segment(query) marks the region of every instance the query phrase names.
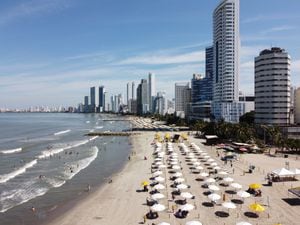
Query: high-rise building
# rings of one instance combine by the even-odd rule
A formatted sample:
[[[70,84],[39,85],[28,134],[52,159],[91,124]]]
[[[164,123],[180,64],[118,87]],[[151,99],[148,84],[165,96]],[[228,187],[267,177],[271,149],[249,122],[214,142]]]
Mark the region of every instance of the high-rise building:
[[[94,113],[96,109],[96,96],[95,87],[91,87],[90,90],[90,97],[91,101],[89,102],[91,102],[90,107],[90,112]]]
[[[155,80],[155,75],[153,73],[149,73],[148,76],[148,86],[149,84],[148,91],[148,95],[149,101],[148,99],[149,105],[149,109],[150,113],[153,113],[154,111],[153,103],[155,98],[156,93]]]
[[[84,99],[84,113],[88,113],[89,111],[89,96],[85,96]]]
[[[108,92],[104,92],[103,96],[104,94],[104,102],[103,106],[104,104],[103,111],[106,112],[110,112],[111,110],[111,106],[110,97]]]
[[[213,52],[213,46],[209,46],[211,47],[207,47],[205,53],[205,77],[207,78],[211,78],[212,80],[213,76],[213,59],[214,61]]]
[[[135,94],[136,90],[135,89],[135,84],[136,83],[132,82],[132,99],[135,100],[136,99]]]
[[[165,92],[158,92],[154,102],[155,112],[156,113],[161,115],[165,115],[167,112],[168,108],[166,94]]]
[[[105,90],[104,86],[100,86],[99,89],[99,112],[103,112],[104,110],[105,104],[105,100],[104,96]]]
[[[137,113],[140,115],[144,114],[148,112],[149,112],[149,106],[148,89],[148,83],[146,79],[142,79],[140,84],[138,85],[137,92]]]
[[[130,95],[129,97],[130,93],[130,83],[127,83],[126,89],[127,93],[126,98],[126,104],[129,105]]]
[[[259,55],[255,59],[255,123],[261,124],[282,125],[288,125],[290,122],[290,101],[291,103],[290,96],[291,85],[290,78],[290,57],[287,52],[283,49],[276,47],[272,47],[274,48],[262,50]]]
[[[239,0],[224,0],[215,8],[213,15],[213,103],[212,108],[214,117],[218,120],[223,119],[228,122],[238,122],[240,117],[243,113],[243,107],[239,102],[239,52],[240,48],[239,25]]]
[[[188,106],[191,101],[191,90],[189,86],[189,85],[188,81],[187,83],[175,83],[175,109],[176,115],[183,118],[187,116],[188,114]]]
[[[296,124],[300,124],[300,87],[299,86],[296,90],[295,88],[294,99],[294,108],[295,122]]]

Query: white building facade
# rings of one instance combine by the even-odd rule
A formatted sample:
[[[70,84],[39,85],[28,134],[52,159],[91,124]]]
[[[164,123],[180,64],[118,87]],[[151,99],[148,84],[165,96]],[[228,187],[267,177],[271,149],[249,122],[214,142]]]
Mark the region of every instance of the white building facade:
[[[290,124],[291,105],[290,92],[291,88],[290,73],[290,57],[284,49],[274,47],[270,49],[263,50],[258,57],[255,58],[255,123],[262,124],[267,124],[283,126]]]
[[[240,45],[239,22],[239,0],[224,0],[215,8],[213,16],[213,55],[213,107],[212,112],[217,120],[223,119],[228,122],[238,122],[240,116],[244,114],[240,109],[238,101],[239,101],[239,57]],[[228,112],[233,113],[230,115],[222,113]],[[232,110],[224,110],[224,107]],[[235,108],[239,111],[234,112]],[[220,107],[222,108],[215,108]]]

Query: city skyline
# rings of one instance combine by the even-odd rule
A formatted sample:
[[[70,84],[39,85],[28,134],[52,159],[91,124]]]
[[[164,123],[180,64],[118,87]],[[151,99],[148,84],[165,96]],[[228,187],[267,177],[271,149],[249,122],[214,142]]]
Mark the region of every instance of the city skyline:
[[[25,3],[21,1],[13,1],[1,2],[1,17],[0,29],[2,30],[1,43],[0,84],[0,107],[14,108],[35,105],[47,105],[51,106],[70,105],[76,106],[82,99],[89,87],[96,86],[101,82],[111,94],[126,93],[126,83],[133,80],[136,84],[151,71],[156,75],[156,90],[165,91],[169,99],[174,97],[174,83],[179,82],[188,82],[194,73],[205,74],[205,48],[212,45],[212,17],[211,13],[220,1],[216,0],[207,2],[191,1],[187,4],[179,1],[172,1],[172,5],[159,1],[155,3],[143,3],[136,1],[112,3],[105,2],[93,2],[88,5],[81,0],[71,1],[67,0],[41,1],[34,0]],[[286,4],[280,0],[260,2],[256,0],[249,2],[241,0],[240,6],[241,52],[240,89],[248,94],[254,94],[254,58],[262,49],[278,46],[287,50],[291,56],[291,78],[293,86],[300,86],[300,61],[299,30],[297,10],[300,5],[299,1],[293,0]]]

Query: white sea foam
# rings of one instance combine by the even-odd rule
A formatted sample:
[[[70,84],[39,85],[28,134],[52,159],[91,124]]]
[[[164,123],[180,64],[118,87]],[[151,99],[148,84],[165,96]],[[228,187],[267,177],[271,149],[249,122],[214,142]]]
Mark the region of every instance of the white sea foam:
[[[64,185],[66,181],[62,179],[56,178],[47,177],[46,179],[45,177],[45,181],[52,186],[52,187],[57,188],[63,185],[63,183]]]
[[[54,133],[55,136],[60,135],[67,133],[71,131],[70,129],[66,130],[65,130]]]
[[[35,159],[30,162],[25,164],[25,165],[18,169],[10,173],[2,175],[0,175],[0,183],[4,183],[8,181],[21,174],[25,173],[27,169],[33,167],[37,162],[37,160]]]
[[[90,123],[90,121],[86,121],[86,123]]]
[[[103,129],[103,126],[96,126],[95,129]]]
[[[78,173],[82,170],[89,166],[91,162],[92,162],[97,158],[99,150],[95,145],[92,149],[91,156],[87,157],[88,158],[82,159],[80,160],[67,165],[68,167],[72,169],[72,173],[69,169],[64,172],[64,174],[66,177],[66,179],[71,179]]]
[[[29,181],[29,182],[22,184],[22,188],[19,188],[8,191],[5,191],[0,194],[0,212],[5,212],[10,209],[18,205],[20,205],[32,199],[45,194],[49,189],[44,187],[42,188],[35,187],[35,181]]]
[[[89,141],[93,141],[93,140],[97,139],[97,136],[95,136],[91,138],[90,137]]]
[[[20,152],[22,151],[22,148],[14,148],[16,149],[4,150],[0,151],[0,153],[5,154],[10,154]]]

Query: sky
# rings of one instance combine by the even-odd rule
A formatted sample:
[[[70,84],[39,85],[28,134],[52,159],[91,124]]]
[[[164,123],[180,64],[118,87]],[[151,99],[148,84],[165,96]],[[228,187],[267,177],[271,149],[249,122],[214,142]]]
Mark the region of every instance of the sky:
[[[221,0],[125,0],[0,0],[0,108],[24,108],[32,106],[74,106],[83,101],[84,95],[89,95],[89,87],[104,85],[107,92],[113,94],[126,93],[126,83],[134,80],[136,84],[150,72],[156,75],[156,91],[166,91],[169,98],[174,96],[174,82],[181,82],[190,81],[194,73],[204,74],[205,68],[205,47],[212,45],[212,12]],[[278,46],[287,50],[292,59],[291,65],[292,81],[292,86],[300,86],[300,0],[240,0],[240,25],[241,47],[240,90],[247,94],[254,94],[254,58],[263,49]]]

